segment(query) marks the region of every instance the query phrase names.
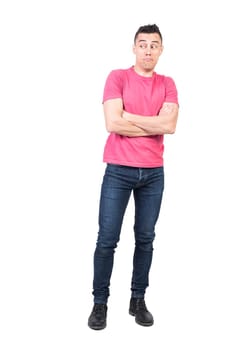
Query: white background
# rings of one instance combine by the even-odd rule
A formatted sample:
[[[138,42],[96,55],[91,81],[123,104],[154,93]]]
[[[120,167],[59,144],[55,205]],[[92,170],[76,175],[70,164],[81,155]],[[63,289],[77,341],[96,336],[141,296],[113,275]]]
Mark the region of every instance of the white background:
[[[1,203],[0,222],[0,284],[0,350],[31,349],[105,349],[127,347],[136,349],[181,350],[234,349],[233,254],[233,148],[233,19],[230,1],[124,1],[62,1],[56,0],[20,1],[2,0],[0,7],[0,118],[0,199]],[[165,50],[157,66],[157,72],[174,77],[179,92],[180,114],[176,133],[165,138],[165,160],[166,186],[160,219],[158,223],[154,257],[147,294],[147,304],[155,319],[155,326],[147,328],[138,326],[128,312],[133,246],[133,202],[127,209],[120,242],[116,252],[109,304],[107,329],[98,332],[89,329],[86,323],[92,307],[92,257],[96,241],[99,192],[104,169],[102,158],[103,147],[107,136],[104,126],[101,101],[105,78],[111,69],[128,67],[135,62],[131,49],[134,35],[139,25],[157,23],[163,33]]]

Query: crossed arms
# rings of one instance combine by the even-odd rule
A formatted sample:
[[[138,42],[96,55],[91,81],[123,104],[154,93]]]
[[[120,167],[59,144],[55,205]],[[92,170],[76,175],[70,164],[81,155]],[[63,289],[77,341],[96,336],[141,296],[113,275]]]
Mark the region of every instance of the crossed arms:
[[[156,135],[171,134],[175,133],[178,116],[178,105],[175,103],[171,103],[165,102],[162,107],[158,115],[152,116],[143,116],[129,113],[123,110],[123,106],[122,99],[118,98],[105,101],[103,105],[104,110],[105,122],[107,131],[126,136],[131,137]]]

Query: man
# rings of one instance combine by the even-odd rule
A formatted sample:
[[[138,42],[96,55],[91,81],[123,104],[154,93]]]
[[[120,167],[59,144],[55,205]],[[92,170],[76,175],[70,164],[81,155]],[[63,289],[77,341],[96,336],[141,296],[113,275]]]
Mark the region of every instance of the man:
[[[145,292],[149,282],[149,273],[152,261],[153,251],[153,243],[155,236],[155,226],[159,215],[164,186],[163,152],[164,148],[163,142],[164,134],[171,134],[175,132],[178,114],[178,108],[177,89],[172,78],[157,74],[154,69],[163,50],[162,36],[157,24],[141,26],[137,31],[134,38],[133,52],[135,56],[135,65],[126,69],[118,69],[111,71],[106,80],[103,97],[103,104],[106,128],[109,133],[105,146],[103,159],[106,165],[101,191],[99,214],[99,231],[94,256],[94,272],[93,287],[94,305],[88,320],[89,327],[96,330],[106,328],[107,306],[115,249],[119,240],[123,219],[130,196],[133,192],[135,208],[135,220],[134,224],[135,244],[131,285],[131,295],[129,309],[129,313],[134,316],[137,323],[143,326],[152,326],[154,321],[152,314],[148,311],[145,301]]]

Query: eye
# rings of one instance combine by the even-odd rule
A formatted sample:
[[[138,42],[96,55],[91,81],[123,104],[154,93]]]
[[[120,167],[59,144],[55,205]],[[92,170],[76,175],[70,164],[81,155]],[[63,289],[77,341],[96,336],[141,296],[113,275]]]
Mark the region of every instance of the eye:
[[[151,44],[151,49],[155,50],[159,48],[159,45],[157,44]]]

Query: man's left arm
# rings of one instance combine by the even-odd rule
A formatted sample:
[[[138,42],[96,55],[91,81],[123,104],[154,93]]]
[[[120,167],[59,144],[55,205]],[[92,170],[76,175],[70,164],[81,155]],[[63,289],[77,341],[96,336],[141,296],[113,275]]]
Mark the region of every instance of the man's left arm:
[[[154,116],[143,116],[129,113],[125,111],[123,112],[122,117],[130,122],[136,126],[146,131],[148,135],[158,135],[171,134],[175,133],[177,123],[179,107],[177,103],[164,102],[162,107],[158,115]]]

